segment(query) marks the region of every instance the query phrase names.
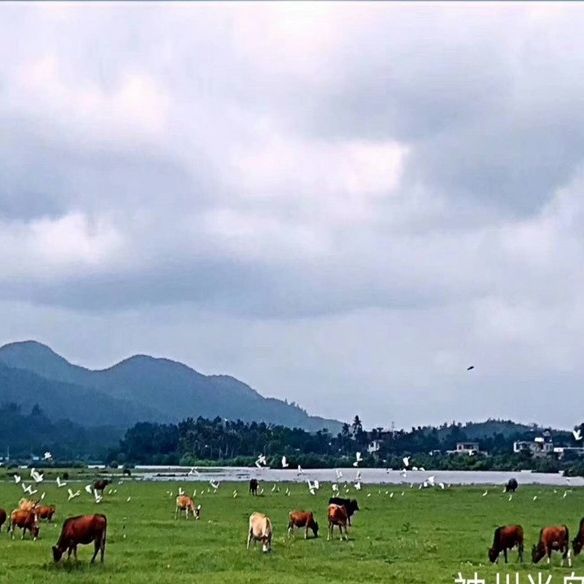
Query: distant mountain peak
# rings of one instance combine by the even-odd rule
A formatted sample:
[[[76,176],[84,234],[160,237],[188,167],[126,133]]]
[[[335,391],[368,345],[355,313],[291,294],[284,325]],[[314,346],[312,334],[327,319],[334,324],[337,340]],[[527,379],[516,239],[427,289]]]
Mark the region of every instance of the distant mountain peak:
[[[223,417],[248,421],[261,421],[292,427],[299,427],[314,431],[326,427],[333,433],[341,430],[341,422],[310,416],[300,407],[275,398],[264,397],[247,384],[230,375],[204,375],[185,364],[171,359],[141,354],[133,355],[106,369],[94,370],[72,364],[45,345],[33,340],[8,343],[0,348],[0,363],[10,368],[27,371],[46,380],[69,384],[68,392],[78,388],[91,389],[97,397],[113,398],[135,406],[134,412],[150,411],[150,421],[177,421],[186,417]],[[128,419],[128,425],[144,419]],[[66,399],[62,406],[63,413],[67,411]]]

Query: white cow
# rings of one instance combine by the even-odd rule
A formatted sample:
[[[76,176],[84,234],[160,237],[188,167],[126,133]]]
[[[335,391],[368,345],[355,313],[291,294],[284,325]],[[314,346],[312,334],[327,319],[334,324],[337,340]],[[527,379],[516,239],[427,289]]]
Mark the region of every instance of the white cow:
[[[249,519],[249,529],[247,543],[247,549],[249,549],[251,541],[262,541],[262,551],[267,552],[271,550],[272,532],[272,524],[270,518],[262,513],[254,512]]]

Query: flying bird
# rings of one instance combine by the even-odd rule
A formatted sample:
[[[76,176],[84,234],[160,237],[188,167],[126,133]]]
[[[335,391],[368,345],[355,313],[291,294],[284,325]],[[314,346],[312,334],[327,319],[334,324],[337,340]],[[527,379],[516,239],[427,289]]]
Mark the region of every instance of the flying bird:
[[[342,470],[336,469],[336,476],[339,481],[343,476]]]
[[[361,452],[356,452],[356,459],[354,463],[353,464],[354,468],[355,466],[356,468],[363,459],[362,458]]]
[[[209,483],[214,490],[215,493],[218,489],[220,485],[220,483],[219,481],[215,482],[211,480],[210,479]]]
[[[43,482],[44,478],[42,474],[38,472],[37,472],[35,468],[31,469],[30,474],[31,478],[37,483]]]
[[[304,471],[303,470],[301,466],[302,465],[298,465],[297,470],[297,474],[299,475],[303,474]]]
[[[338,493],[338,485],[334,483],[330,486],[332,486],[332,489],[334,493]]]
[[[360,482],[356,482],[354,485],[354,488],[358,491],[362,490],[361,489],[361,484]]]
[[[67,484],[66,482],[62,481],[60,477],[58,476],[56,480],[57,486],[59,488],[65,487]]]
[[[318,490],[320,485],[318,480],[312,481],[311,482],[308,478],[307,483],[309,491],[312,495],[316,495],[316,491]]]
[[[238,494],[238,492],[236,488],[233,492],[233,498],[237,498]]]
[[[581,441],[583,439],[581,427],[572,432],[575,440],[577,441]]]
[[[403,463],[405,468],[407,469],[409,467],[410,463],[410,457],[407,456],[403,458]]]
[[[289,462],[288,464],[286,456],[282,456],[281,460],[281,464],[282,468],[288,468],[289,466]]]
[[[91,485],[89,484],[84,487],[84,488],[87,493],[91,495],[93,495],[93,489]]]
[[[15,482],[15,484],[19,484],[21,481],[22,480],[20,475],[16,474],[13,475]]]
[[[467,371],[470,371],[474,369],[476,367],[473,365],[469,365],[471,366],[467,367]]]
[[[45,461],[51,461],[53,457],[52,458],[52,454],[48,451],[44,453],[43,457]]]
[[[68,492],[68,500],[70,501],[75,498],[80,496],[80,491],[78,490],[75,492],[73,492],[69,487]]]
[[[200,474],[197,467],[193,467],[189,470],[188,474],[189,476],[198,475]]]

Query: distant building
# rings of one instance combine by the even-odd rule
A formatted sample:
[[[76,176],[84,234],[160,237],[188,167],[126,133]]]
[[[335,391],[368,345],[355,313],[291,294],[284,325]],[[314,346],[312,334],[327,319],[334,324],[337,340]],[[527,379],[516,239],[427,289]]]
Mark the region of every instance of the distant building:
[[[557,447],[553,448],[553,453],[557,455],[560,460],[567,454],[572,454],[580,457],[584,456],[584,447],[571,447]]]
[[[480,452],[479,442],[461,442],[456,444],[456,449],[448,451],[448,454],[457,454],[474,455]]]
[[[530,453],[534,456],[546,456],[554,453],[554,446],[551,438],[545,437],[537,437],[532,441],[516,441],[513,445],[513,453],[521,453],[526,452]]]

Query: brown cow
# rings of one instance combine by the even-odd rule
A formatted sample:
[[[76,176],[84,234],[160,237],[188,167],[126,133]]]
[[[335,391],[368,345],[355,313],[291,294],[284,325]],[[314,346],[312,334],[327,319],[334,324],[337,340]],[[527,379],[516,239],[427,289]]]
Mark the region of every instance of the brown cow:
[[[0,509],[0,532],[2,528],[2,527],[6,520],[7,516],[7,514],[5,510],[1,508]]]
[[[575,555],[579,554],[584,546],[584,518],[580,521],[579,531],[576,537],[573,541],[573,550]]]
[[[37,514],[33,511],[29,511],[17,509],[11,512],[11,518],[10,529],[13,540],[16,526],[22,529],[22,539],[24,539],[27,530],[30,531],[33,540],[37,540],[39,533],[39,528]]]
[[[195,520],[200,518],[200,513],[201,505],[195,506],[195,503],[192,498],[186,495],[178,495],[176,501],[175,518],[178,518],[180,512],[184,511],[187,520],[189,516],[189,511]]]
[[[569,531],[566,525],[543,528],[540,532],[538,544],[533,546],[532,551],[532,559],[534,563],[538,563],[546,554],[548,559],[548,565],[551,561],[551,555],[553,551],[558,551],[562,553],[562,567],[566,558],[568,561],[568,565],[572,566],[569,536]]]
[[[93,487],[95,492],[96,492],[101,496],[103,496],[104,491],[106,487],[110,484],[111,484],[111,480],[109,479],[100,479],[95,481]]]
[[[343,528],[344,530],[345,539],[348,540],[348,534],[347,530],[348,516],[346,508],[342,505],[330,504],[328,507],[327,518],[328,516],[328,535],[327,540],[330,540],[333,535],[333,530],[335,525],[339,527],[340,535],[340,539],[343,540]]]
[[[507,551],[517,546],[519,554],[519,561],[523,563],[524,541],[524,533],[523,528],[519,525],[508,525],[499,527],[495,531],[493,545],[489,550],[488,554],[489,560],[493,563],[498,562],[499,554],[503,552],[506,564],[508,561],[508,556]]]
[[[56,507],[53,505],[38,505],[35,509],[39,520],[45,519],[49,522],[51,522],[56,511]]]
[[[107,522],[106,516],[101,514],[71,517],[65,520],[58,542],[52,549],[54,562],[58,562],[66,550],[68,553],[67,558],[68,560],[73,552],[76,561],[77,559],[77,545],[81,544],[85,545],[94,542],[94,553],[90,563],[94,562],[99,551],[101,555],[101,562],[103,562],[106,542]]]
[[[308,532],[309,528],[313,531],[314,537],[318,537],[318,532],[319,528],[318,524],[315,520],[312,512],[294,511],[289,513],[288,536],[292,534],[294,527],[305,527],[305,539],[308,539]]]
[[[256,512],[249,516],[249,524],[247,544],[247,549],[249,549],[251,541],[262,541],[262,551],[265,552],[271,551],[271,544],[273,532],[271,519],[262,513]]]

